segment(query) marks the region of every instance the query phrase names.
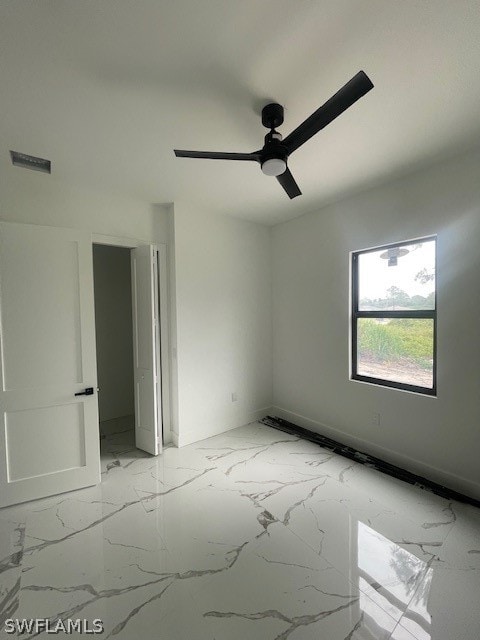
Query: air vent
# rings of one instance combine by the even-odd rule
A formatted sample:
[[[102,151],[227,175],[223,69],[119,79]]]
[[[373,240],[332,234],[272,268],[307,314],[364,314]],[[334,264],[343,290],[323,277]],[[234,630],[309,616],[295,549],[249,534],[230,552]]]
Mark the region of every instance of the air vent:
[[[10,153],[12,160],[13,165],[34,170],[39,171],[50,174],[51,172],[51,163],[49,160],[24,154],[14,151],[10,150]]]

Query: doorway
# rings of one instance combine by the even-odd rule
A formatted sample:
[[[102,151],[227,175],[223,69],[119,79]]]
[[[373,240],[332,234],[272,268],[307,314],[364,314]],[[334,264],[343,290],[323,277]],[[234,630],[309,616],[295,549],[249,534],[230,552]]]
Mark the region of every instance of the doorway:
[[[103,450],[111,445],[125,452],[139,450],[155,455],[161,452],[163,440],[162,372],[161,351],[159,253],[158,248],[151,245],[130,246],[98,243],[93,242],[93,261],[98,389],[99,431]]]
[[[99,429],[101,438],[124,433],[125,442],[131,441],[133,446],[135,441],[135,415],[133,361],[132,298],[131,275],[131,263],[130,248],[93,244],[94,296],[95,316],[97,376],[98,384]]]

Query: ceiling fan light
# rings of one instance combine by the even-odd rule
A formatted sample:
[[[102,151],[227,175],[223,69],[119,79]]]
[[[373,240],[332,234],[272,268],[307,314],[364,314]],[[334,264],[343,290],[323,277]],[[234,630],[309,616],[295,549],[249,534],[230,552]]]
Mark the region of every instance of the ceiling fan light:
[[[277,176],[282,174],[286,171],[287,165],[285,160],[278,158],[271,158],[262,163],[261,168],[263,173],[270,176]]]

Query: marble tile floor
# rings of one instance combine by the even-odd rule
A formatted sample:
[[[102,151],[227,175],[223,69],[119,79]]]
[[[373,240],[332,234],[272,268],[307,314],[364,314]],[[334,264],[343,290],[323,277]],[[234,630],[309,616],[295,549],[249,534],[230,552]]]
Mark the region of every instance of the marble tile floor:
[[[12,635],[5,633],[5,619],[50,619],[52,626],[59,619],[103,620],[104,632],[98,638],[181,640],[480,640],[480,510],[472,506],[450,501],[343,458],[314,444],[256,422],[184,448],[168,448],[156,459],[134,448],[132,431],[106,436],[102,441],[102,485],[0,510],[0,637],[48,638],[47,632]]]

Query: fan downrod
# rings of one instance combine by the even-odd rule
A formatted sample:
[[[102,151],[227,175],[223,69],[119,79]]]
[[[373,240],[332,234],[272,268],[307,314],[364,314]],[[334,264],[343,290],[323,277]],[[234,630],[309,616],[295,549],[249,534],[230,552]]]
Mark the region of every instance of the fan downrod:
[[[284,120],[284,108],[280,104],[274,103],[270,103],[265,106],[262,110],[262,123],[265,127],[270,129],[274,129],[282,125]]]

